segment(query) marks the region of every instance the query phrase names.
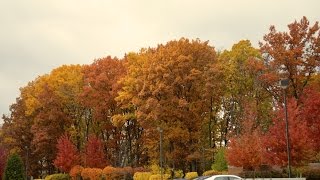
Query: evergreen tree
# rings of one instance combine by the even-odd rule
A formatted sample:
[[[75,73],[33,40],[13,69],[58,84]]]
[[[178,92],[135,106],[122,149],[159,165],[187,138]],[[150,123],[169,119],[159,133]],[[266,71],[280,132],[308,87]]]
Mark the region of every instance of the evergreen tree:
[[[8,160],[6,166],[4,174],[4,176],[3,180],[23,180],[25,179],[25,175],[24,170],[23,163],[20,157],[16,154],[11,154],[13,155],[10,155]]]
[[[228,167],[227,162],[225,156],[225,148],[220,148],[217,153],[216,153],[214,157],[215,159],[215,161],[213,165],[212,164],[212,169],[216,170],[217,171],[223,171],[228,170]]]

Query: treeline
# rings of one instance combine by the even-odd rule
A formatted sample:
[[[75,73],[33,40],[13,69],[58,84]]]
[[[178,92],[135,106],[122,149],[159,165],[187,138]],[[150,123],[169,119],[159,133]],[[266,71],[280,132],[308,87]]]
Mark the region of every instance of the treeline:
[[[273,164],[286,165],[285,157],[286,151],[283,120],[284,116],[283,104],[284,90],[279,87],[279,80],[283,78],[289,79],[289,86],[286,90],[288,104],[289,122],[294,122],[294,126],[290,126],[293,165],[299,166],[312,161],[319,161],[320,144],[319,140],[320,132],[320,79],[319,75],[320,51],[320,34],[318,22],[311,26],[304,16],[300,21],[296,21],[288,25],[288,32],[278,32],[273,25],[264,37],[259,49],[252,47],[250,41],[243,40],[233,45],[232,49],[218,52],[207,41],[182,39],[171,41],[153,48],[148,48],[126,54],[122,59],[109,57],[97,59],[90,65],[64,65],[53,70],[48,74],[40,76],[20,89],[21,93],[14,104],[10,106],[10,116],[3,116],[4,123],[0,135],[1,144],[0,152],[12,153],[17,151],[28,166],[28,175],[36,177],[45,172],[49,174],[56,172],[59,168],[54,166],[54,161],[57,157],[57,140],[64,134],[68,135],[79,153],[84,152],[86,143],[91,135],[99,138],[103,146],[105,165],[116,167],[140,167],[153,164],[159,164],[160,154],[159,142],[161,130],[163,134],[163,166],[169,168],[202,172],[210,168],[214,160],[214,154],[221,147],[229,147],[227,153],[229,164],[254,168],[262,164]],[[262,152],[267,152],[274,161],[258,159],[264,156]],[[269,139],[267,144],[259,138],[266,135]],[[80,161],[82,167],[87,167],[86,161]],[[308,140],[304,145],[300,139]],[[308,132],[305,136],[302,132]]]

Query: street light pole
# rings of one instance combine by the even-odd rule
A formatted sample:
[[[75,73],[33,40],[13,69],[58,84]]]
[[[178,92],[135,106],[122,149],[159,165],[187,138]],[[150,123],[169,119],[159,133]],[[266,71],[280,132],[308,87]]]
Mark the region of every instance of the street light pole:
[[[287,150],[288,166],[288,177],[291,178],[291,168],[290,163],[291,159],[290,152],[290,147],[289,130],[288,116],[287,107],[287,100],[286,95],[287,97],[286,88],[287,88],[289,84],[289,80],[287,79],[282,79],[280,82],[281,87],[284,91],[284,101],[285,115],[286,131],[286,140]]]
[[[162,148],[162,144],[163,136],[163,132],[162,128],[159,127],[157,128],[160,133],[160,170],[161,180],[163,180],[163,158],[162,153],[163,155]]]
[[[26,180],[28,180],[28,161],[29,151],[28,146],[25,146],[26,152],[26,170],[25,175],[26,173]]]

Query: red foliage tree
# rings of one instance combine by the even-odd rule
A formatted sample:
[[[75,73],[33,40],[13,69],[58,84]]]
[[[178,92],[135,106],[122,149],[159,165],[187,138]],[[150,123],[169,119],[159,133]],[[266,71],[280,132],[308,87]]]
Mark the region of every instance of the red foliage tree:
[[[258,131],[254,131],[254,132],[241,135],[239,138],[234,138],[230,139],[230,147],[227,152],[227,159],[229,164],[238,167],[244,167],[245,169],[249,169],[256,168],[263,164],[264,164],[263,153],[261,140],[261,135],[259,135]]]
[[[229,165],[240,167],[244,167],[246,169],[254,169],[265,163],[266,161],[264,157],[264,148],[262,139],[263,137],[259,128],[255,122],[257,115],[256,111],[253,109],[257,108],[252,104],[245,106],[245,114],[246,119],[242,124],[242,130],[241,134],[230,139],[230,142],[227,151],[226,155],[227,159]]]
[[[310,138],[311,139],[307,142],[312,142],[314,147],[315,152],[320,152],[320,101],[320,92],[314,88],[313,87],[309,87],[305,90],[304,95],[302,99],[302,103],[303,105],[301,109],[301,120],[307,123],[307,127],[309,128]]]
[[[288,97],[294,96],[298,100],[303,94],[304,87],[305,89],[310,81],[312,76],[318,71],[319,63],[320,63],[318,54],[320,50],[319,41],[320,43],[320,28],[318,22],[314,22],[313,26],[305,16],[300,21],[296,21],[288,25],[288,32],[281,32],[276,30],[275,26],[270,26],[270,32],[264,36],[263,40],[260,44],[261,50],[265,64],[265,68],[259,79],[263,81],[262,85],[276,98],[281,97],[281,90],[278,86],[279,78],[288,78],[290,82],[291,86],[288,87]]]
[[[61,170],[65,172],[69,172],[72,167],[79,164],[80,162],[80,157],[76,147],[71,141],[67,135],[65,134],[58,139],[57,147],[57,151],[58,150],[56,158],[54,161],[54,165]]]
[[[93,135],[90,135],[87,143],[85,149],[85,163],[87,167],[97,168],[101,168],[105,167],[107,163],[106,164],[105,154],[103,149],[103,145],[100,139],[97,137]]]
[[[313,154],[313,142],[311,141],[311,137],[310,128],[307,121],[301,119],[301,108],[297,105],[297,101],[294,99],[290,99],[288,102],[288,116],[289,136],[290,144],[291,164],[294,166],[301,165],[310,160]],[[269,164],[276,165],[287,166],[287,152],[285,128],[284,108],[279,108],[274,119],[273,120],[273,124],[265,135],[264,141],[264,145],[267,150],[266,154],[266,158]]]

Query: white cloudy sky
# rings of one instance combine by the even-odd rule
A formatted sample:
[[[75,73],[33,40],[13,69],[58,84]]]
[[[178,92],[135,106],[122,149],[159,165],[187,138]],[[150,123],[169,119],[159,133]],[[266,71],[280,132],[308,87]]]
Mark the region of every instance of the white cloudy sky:
[[[91,64],[95,58],[103,57],[108,55],[122,57],[126,52],[137,51],[141,48],[152,46],[182,37],[193,38],[199,38],[203,41],[207,40],[218,49],[228,49],[235,43],[242,39],[249,39],[256,47],[258,42],[262,40],[263,35],[267,33],[270,25],[274,25],[281,31],[286,30],[286,25],[305,16],[313,23],[320,19],[320,0],[200,0],[78,0],[0,0],[0,114],[9,114],[9,105],[15,102],[15,98],[19,96],[19,88],[24,86],[30,81],[34,80],[37,76],[42,75],[63,64]]]

